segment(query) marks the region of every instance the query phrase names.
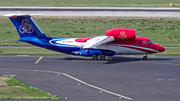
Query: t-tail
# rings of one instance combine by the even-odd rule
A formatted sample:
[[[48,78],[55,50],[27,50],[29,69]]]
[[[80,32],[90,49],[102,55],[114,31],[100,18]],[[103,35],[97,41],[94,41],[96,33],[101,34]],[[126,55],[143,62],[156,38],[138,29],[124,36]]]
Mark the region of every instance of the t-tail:
[[[46,37],[44,34],[32,18],[30,14],[7,14],[3,16],[9,17],[9,18],[16,28],[21,38],[26,37]]]
[[[31,16],[34,14],[7,14],[3,16],[8,17],[9,17],[9,18],[16,28],[18,33],[19,33],[20,39],[17,41],[21,41],[36,45],[42,47],[44,47],[45,46],[43,42],[38,39],[43,38],[47,37],[46,36],[41,30],[35,22]]]

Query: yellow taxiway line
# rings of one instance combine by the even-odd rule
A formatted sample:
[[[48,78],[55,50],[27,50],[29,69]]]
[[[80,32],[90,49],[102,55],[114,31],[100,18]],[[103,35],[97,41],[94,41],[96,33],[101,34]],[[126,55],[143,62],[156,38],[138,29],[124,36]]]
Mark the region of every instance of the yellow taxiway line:
[[[36,64],[44,57],[42,56],[34,63]]]

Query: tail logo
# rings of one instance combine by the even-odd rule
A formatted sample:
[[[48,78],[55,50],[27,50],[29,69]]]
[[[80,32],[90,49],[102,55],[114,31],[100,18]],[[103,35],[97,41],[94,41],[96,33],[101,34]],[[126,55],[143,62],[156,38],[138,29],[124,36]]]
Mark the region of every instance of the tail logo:
[[[26,33],[33,33],[33,29],[31,24],[29,24],[29,20],[28,19],[24,19],[22,22],[22,24],[19,28],[19,32],[23,34]]]

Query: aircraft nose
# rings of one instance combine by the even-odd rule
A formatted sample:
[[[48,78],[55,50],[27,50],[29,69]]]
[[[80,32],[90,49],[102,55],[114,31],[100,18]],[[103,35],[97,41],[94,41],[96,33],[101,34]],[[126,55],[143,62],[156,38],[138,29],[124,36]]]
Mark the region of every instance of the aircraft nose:
[[[157,48],[159,52],[161,52],[165,51],[165,48],[159,45],[156,45]]]
[[[165,48],[161,46],[160,50],[159,48],[160,52],[166,51],[165,50]]]

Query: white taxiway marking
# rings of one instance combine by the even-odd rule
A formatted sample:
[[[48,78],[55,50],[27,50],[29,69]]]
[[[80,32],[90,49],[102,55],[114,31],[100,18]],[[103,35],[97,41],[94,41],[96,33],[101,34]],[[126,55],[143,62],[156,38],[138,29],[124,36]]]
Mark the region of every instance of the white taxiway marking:
[[[163,81],[163,79],[155,79],[158,81]]]
[[[74,77],[64,73],[61,73],[64,75],[70,78],[82,83],[90,87],[103,91],[110,94],[115,95],[119,97],[121,97],[129,100],[133,100],[133,99],[119,94],[109,91],[99,87],[89,84],[85,82]]]
[[[101,91],[104,91],[105,92],[119,97],[130,100],[134,100],[132,98],[128,97],[127,97],[123,95],[118,94],[104,89],[90,84],[83,81],[72,76],[65,73],[58,72],[52,71],[38,70],[36,71],[39,72],[43,72],[52,73],[61,74],[70,78],[79,82],[81,82],[81,83],[93,88],[97,89]],[[28,71],[33,71],[34,73],[34,70],[30,70],[20,69],[0,69],[3,70],[15,70]]]
[[[19,57],[28,57],[30,55],[16,55]]]
[[[1,75],[4,76],[11,77],[15,77],[17,75]]]

